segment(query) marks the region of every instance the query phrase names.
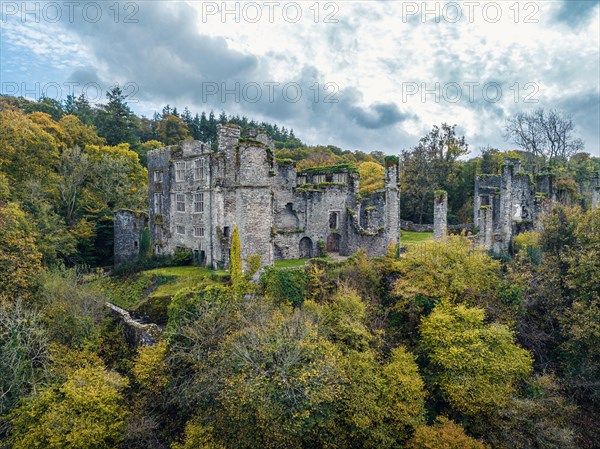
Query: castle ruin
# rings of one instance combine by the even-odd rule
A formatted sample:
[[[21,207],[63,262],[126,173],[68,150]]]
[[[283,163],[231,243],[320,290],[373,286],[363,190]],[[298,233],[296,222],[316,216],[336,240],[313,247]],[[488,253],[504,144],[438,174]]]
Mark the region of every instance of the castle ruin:
[[[234,125],[218,125],[218,148],[214,152],[209,145],[200,141],[186,140],[177,145],[148,152],[149,226],[154,255],[171,254],[180,248],[192,251],[196,264],[215,268],[228,267],[230,239],[235,225],[239,229],[243,260],[254,254],[259,254],[263,265],[272,265],[276,259],[298,259],[315,257],[324,251],[346,256],[362,248],[371,256],[383,256],[390,244],[399,244],[400,223],[399,218],[398,158],[386,157],[384,188],[362,198],[359,193],[359,176],[356,168],[347,164],[296,171],[293,161],[276,160],[272,140],[263,130],[250,130],[247,138],[241,137],[241,129]],[[115,221],[115,262],[137,259],[129,237],[137,235],[138,220],[130,219],[131,212],[122,211]],[[124,246],[116,244],[128,240]]]
[[[505,158],[501,174],[481,174],[477,176],[475,184],[474,203],[474,226],[479,230],[477,242],[487,249],[498,253],[508,251],[513,243],[513,237],[519,233],[534,229],[538,226],[546,199],[553,199],[553,184],[554,176],[549,172],[543,172],[534,176],[522,171],[520,158]]]

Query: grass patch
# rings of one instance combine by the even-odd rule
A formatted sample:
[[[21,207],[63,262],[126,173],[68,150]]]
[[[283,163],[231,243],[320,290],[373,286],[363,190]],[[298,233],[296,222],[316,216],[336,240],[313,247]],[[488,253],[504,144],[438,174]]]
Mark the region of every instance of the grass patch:
[[[275,267],[280,268],[287,268],[304,266],[306,262],[309,259],[291,259],[289,260],[275,260],[274,265]]]
[[[419,232],[407,231],[401,230],[401,245],[409,245],[426,242],[427,241],[433,240],[434,236],[433,232]]]
[[[160,277],[168,277],[172,281],[159,285],[148,297],[156,297],[173,296],[184,288],[188,288],[192,289],[206,285],[211,282],[210,278],[211,270],[207,268],[188,266],[172,267],[154,269],[143,272],[144,275]]]
[[[192,266],[170,267],[158,268],[127,275],[107,277],[95,281],[107,300],[116,305],[130,311],[146,307],[145,303],[154,299],[158,299],[162,302],[178,293],[181,289],[200,289],[207,285],[228,280],[228,271],[214,271],[207,268]]]

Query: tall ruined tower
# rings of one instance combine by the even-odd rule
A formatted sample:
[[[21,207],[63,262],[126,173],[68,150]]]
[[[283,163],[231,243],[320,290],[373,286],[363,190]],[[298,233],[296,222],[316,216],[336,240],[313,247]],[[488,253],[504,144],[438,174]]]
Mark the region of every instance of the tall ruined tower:
[[[264,130],[250,130],[248,139],[240,138],[234,149],[235,155],[235,172],[236,180],[232,187],[234,191],[235,201],[235,213],[232,222],[238,225],[242,248],[242,258],[245,259],[254,254],[260,255],[263,264],[269,265],[273,263],[273,245],[271,241],[271,231],[273,227],[273,205],[272,184],[276,172],[273,143]]]
[[[596,209],[600,208],[600,172],[599,172],[595,174],[592,185],[592,210],[596,210]]]
[[[400,210],[399,169],[399,158],[396,156],[386,156],[384,160],[385,174],[384,182],[385,194],[385,220],[386,240],[388,245],[393,244],[400,244]]]

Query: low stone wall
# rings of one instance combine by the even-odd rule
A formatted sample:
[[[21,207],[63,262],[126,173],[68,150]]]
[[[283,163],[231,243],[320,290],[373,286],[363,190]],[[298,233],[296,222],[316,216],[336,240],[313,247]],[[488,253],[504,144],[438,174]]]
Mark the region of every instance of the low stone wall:
[[[405,231],[416,232],[434,232],[434,228],[433,224],[417,224],[411,221],[401,219],[400,221],[401,229]],[[473,230],[473,224],[459,224],[457,225],[448,225],[448,231],[451,233],[456,233],[464,230],[471,231]]]
[[[401,219],[400,222],[401,229],[405,231],[416,232],[433,232],[433,224],[417,224],[411,221]]]
[[[142,345],[151,345],[157,342],[158,338],[162,332],[159,326],[153,323],[149,324],[141,323],[132,318],[129,312],[113,304],[107,302],[106,306],[110,309],[110,313],[113,318],[122,322],[124,326],[126,337],[128,344],[134,347]]]

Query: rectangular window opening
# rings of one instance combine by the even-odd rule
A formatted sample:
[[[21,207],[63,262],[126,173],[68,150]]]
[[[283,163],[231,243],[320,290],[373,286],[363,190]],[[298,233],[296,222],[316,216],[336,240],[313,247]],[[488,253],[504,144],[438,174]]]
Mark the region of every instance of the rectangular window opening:
[[[177,212],[185,212],[185,194],[176,194],[176,208]]]
[[[196,213],[200,213],[204,212],[204,193],[200,192],[198,192],[194,194],[194,212]]]
[[[185,180],[185,162],[175,162],[175,167],[176,171],[175,174],[176,182],[181,182]]]

